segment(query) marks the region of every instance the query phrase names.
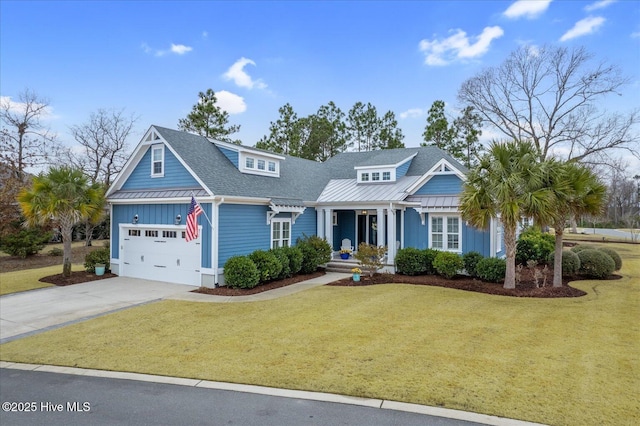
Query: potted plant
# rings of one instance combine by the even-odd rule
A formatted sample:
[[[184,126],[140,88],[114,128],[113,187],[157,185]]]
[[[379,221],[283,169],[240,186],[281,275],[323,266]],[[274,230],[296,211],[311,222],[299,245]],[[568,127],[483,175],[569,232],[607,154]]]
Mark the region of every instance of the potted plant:
[[[359,282],[360,280],[360,275],[362,272],[362,270],[360,268],[356,267],[351,269],[353,276],[352,278],[354,282]]]
[[[97,276],[101,276],[104,275],[105,271],[106,265],[102,263],[96,263],[95,266],[95,272]]]
[[[341,260],[342,259],[348,259],[352,253],[350,249],[341,249],[339,253],[340,253]]]

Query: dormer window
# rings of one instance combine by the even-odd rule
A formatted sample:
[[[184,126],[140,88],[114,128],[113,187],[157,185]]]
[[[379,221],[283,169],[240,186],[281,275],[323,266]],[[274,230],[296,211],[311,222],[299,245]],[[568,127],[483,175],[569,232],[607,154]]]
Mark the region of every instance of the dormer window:
[[[245,163],[246,168],[253,169],[254,167],[254,158],[248,157],[247,156]]]
[[[369,173],[362,173],[361,176],[361,181],[364,182],[368,182],[369,180]]]
[[[152,146],[151,159],[151,177],[162,177],[164,174],[164,145],[156,145]]]
[[[265,160],[259,159],[257,161],[257,169],[260,170],[265,170]]]
[[[383,172],[382,175],[382,180],[385,181],[390,181],[391,179],[391,173],[389,172]]]
[[[380,173],[378,172],[373,172],[371,173],[372,181],[379,181],[380,179]]]
[[[268,164],[268,171],[271,172],[276,172],[276,163],[272,161],[269,161]]]

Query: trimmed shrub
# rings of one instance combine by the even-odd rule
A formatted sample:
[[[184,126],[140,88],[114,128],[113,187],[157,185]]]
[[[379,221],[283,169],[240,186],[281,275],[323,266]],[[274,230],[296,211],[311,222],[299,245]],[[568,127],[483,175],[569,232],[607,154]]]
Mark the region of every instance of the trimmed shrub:
[[[606,247],[603,247],[596,249],[603,252],[607,254],[614,260],[615,266],[615,271],[617,271],[621,269],[622,265],[622,260],[619,254],[613,249]]]
[[[331,259],[332,248],[326,240],[314,235],[312,236],[306,236],[297,239],[296,247],[300,249],[303,255],[301,271],[304,274],[314,273],[320,265],[329,262]]]
[[[277,278],[282,270],[283,266],[275,255],[271,252],[263,250],[256,250],[248,256],[255,264],[260,274],[260,282],[264,283],[273,280]]]
[[[439,274],[449,279],[453,278],[464,266],[462,258],[457,254],[443,251],[438,253],[435,258],[433,262],[433,266],[437,272]]]
[[[471,251],[463,255],[463,259],[464,267],[467,273],[472,277],[476,278],[477,276],[476,268],[477,264],[484,257],[480,253],[475,251]]]
[[[255,287],[258,285],[260,278],[260,273],[254,262],[247,256],[233,256],[226,261],[224,268],[224,276],[226,285],[232,288],[239,288],[250,289]]]
[[[555,242],[553,236],[549,234],[545,234],[534,228],[528,228],[525,232],[521,233],[518,239],[516,249],[516,263],[519,264],[526,265],[529,260],[534,260],[543,265],[547,260],[548,256],[554,249]]]
[[[440,250],[428,248],[423,250],[424,259],[425,267],[425,273],[429,275],[433,275],[437,272],[433,264],[433,263]]]
[[[491,257],[487,257],[489,258],[484,258],[479,261],[476,266],[477,277],[485,281],[494,282],[500,282],[504,280],[506,272],[506,261],[503,259]]]
[[[55,247],[50,250],[49,250],[47,254],[50,256],[55,257],[63,256],[64,252],[63,250],[57,247]]]
[[[273,253],[280,263],[282,267],[280,272],[276,278],[281,279],[287,278],[292,276],[290,265],[290,261],[284,246],[279,248],[271,249],[270,252]]]
[[[98,249],[97,249],[90,252],[85,255],[85,260],[84,265],[86,272],[95,273],[95,264],[105,264],[105,271],[110,271],[110,252],[109,247],[103,247]]]
[[[424,251],[412,247],[409,247],[398,250],[395,260],[396,264],[396,271],[397,273],[411,276],[424,274],[427,271],[426,258]]]
[[[298,247],[292,246],[288,246],[286,247],[282,247],[282,250],[287,254],[289,261],[290,274],[294,275],[299,273],[302,267],[303,260],[303,256],[302,252]]]
[[[39,228],[15,228],[14,226],[15,231],[2,237],[0,241],[0,250],[12,256],[18,256],[22,258],[36,254],[43,249],[52,236],[52,233],[46,232]]]
[[[615,269],[615,262],[608,254],[602,251],[593,249],[586,249],[578,252],[577,254],[580,259],[580,268],[579,273],[594,278],[604,278],[612,274]]]
[[[562,276],[572,276],[578,273],[580,266],[580,260],[577,254],[569,250],[562,250]],[[553,265],[554,261],[555,251],[548,256],[548,264]]]
[[[580,244],[576,245],[569,249],[573,252],[576,253],[577,253],[583,250],[589,249],[593,249],[595,248],[588,245],[578,245]]]

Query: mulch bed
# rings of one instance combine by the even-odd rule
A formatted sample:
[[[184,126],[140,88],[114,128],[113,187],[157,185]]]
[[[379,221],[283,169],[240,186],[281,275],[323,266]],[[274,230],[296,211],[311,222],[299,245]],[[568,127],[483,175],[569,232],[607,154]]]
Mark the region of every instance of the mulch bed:
[[[361,281],[355,283],[350,277],[326,284],[330,286],[345,286],[349,287],[391,284],[404,284],[436,286],[495,295],[518,297],[551,298],[570,297],[580,297],[588,293],[568,285],[569,281],[588,279],[581,276],[567,277],[563,278],[563,287],[555,288],[551,286],[552,270],[548,272],[549,276],[547,285],[537,287],[533,278],[533,271],[526,269],[522,271],[522,281],[517,284],[515,289],[504,289],[502,283],[489,283],[465,276],[459,275],[450,280],[437,275],[410,276],[397,274],[375,273],[372,278],[367,275],[361,275]],[[226,287],[211,288],[201,287],[191,292],[197,293],[224,296],[236,296],[251,295],[297,283],[324,275],[324,271],[320,270],[312,274],[303,274],[282,280],[274,281],[258,286],[252,289],[237,289]],[[114,277],[118,275],[108,272],[101,276],[83,271],[73,271],[70,277],[66,278],[61,274],[45,277],[39,280],[59,286],[65,286]],[[617,275],[612,275],[606,280],[616,280],[623,277]]]
[[[251,289],[238,289],[226,287],[211,288],[201,287],[197,289],[191,292],[205,294],[225,296],[234,296],[251,295],[278,288],[283,287],[303,281],[325,275],[325,271],[318,271],[311,274],[300,274],[286,279],[274,281],[260,285]]]
[[[63,274],[58,274],[41,278],[39,281],[56,285],[57,286],[65,286],[104,279],[108,278],[117,277],[117,275],[109,272],[105,272],[102,276],[98,276],[94,273],[89,273],[85,271],[72,271],[70,277],[64,277]]]

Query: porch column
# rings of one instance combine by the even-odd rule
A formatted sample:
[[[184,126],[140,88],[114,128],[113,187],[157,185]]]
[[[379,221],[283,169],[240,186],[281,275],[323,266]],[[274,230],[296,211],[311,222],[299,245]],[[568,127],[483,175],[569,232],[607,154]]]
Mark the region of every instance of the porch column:
[[[379,246],[384,246],[385,244],[385,240],[384,213],[384,209],[378,207],[377,212],[377,240],[376,245]]]
[[[317,222],[317,226],[316,235],[321,238],[324,238],[324,232],[323,227],[324,223],[323,216],[324,210],[322,209],[316,209],[316,213],[317,217],[316,216]]]
[[[332,213],[332,209],[324,209],[324,237],[332,248],[333,251],[333,234]]]
[[[391,208],[387,210],[387,238],[388,242],[387,253],[387,264],[393,265],[394,263],[396,252],[396,211]]]
[[[400,234],[400,239],[401,245],[400,243],[400,248],[404,248],[405,246],[404,236],[405,236],[404,224],[405,216],[405,209],[404,207],[401,211],[400,220],[400,230],[401,236]]]

